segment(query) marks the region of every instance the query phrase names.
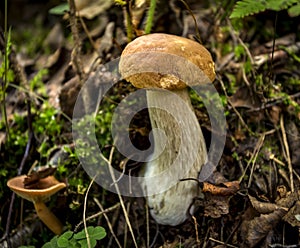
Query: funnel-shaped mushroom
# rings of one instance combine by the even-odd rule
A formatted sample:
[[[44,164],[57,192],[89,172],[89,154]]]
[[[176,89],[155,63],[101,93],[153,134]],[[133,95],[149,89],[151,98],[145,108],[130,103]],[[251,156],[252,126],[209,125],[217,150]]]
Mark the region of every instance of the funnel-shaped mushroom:
[[[146,88],[147,101],[152,129],[163,131],[164,135],[160,132],[153,131],[154,145],[153,159],[145,164],[145,168],[142,172],[144,177],[151,178],[161,175],[166,175],[155,183],[142,185],[145,194],[150,208],[151,214],[159,224],[178,225],[187,219],[189,209],[193,210],[191,206],[194,198],[199,196],[199,185],[192,180],[179,182],[179,178],[197,178],[200,171],[207,158],[206,146],[200,126],[194,112],[190,99],[187,86],[203,85],[212,82],[215,77],[214,65],[211,55],[203,46],[196,42],[186,38],[160,33],[140,36],[126,46],[121,56],[119,67],[121,76],[138,88]],[[177,167],[170,173],[166,172],[173,166]],[[172,185],[163,191],[165,185]]]
[[[20,175],[11,179],[7,182],[7,186],[18,195],[23,198],[29,201],[33,202],[36,211],[38,216],[51,231],[58,235],[62,233],[63,227],[62,223],[59,220],[47,207],[44,202],[48,200],[51,196],[60,190],[66,187],[66,184],[58,181],[52,176],[47,177],[39,180],[38,185],[37,183],[36,189],[28,189],[24,187],[24,179],[28,176],[24,175]]]

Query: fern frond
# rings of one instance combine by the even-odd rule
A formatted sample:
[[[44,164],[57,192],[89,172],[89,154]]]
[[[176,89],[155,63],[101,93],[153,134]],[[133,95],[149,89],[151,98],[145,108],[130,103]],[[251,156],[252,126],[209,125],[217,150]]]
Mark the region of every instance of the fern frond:
[[[299,0],[242,0],[237,2],[230,16],[230,18],[243,18],[243,17],[255,14],[262,12],[266,10],[271,10],[278,11],[282,10],[287,9],[292,6],[293,9],[293,5],[297,3],[299,4]]]
[[[287,9],[294,4],[299,2],[299,0],[268,0],[266,1],[267,5],[267,9],[274,10],[274,11],[278,11],[282,10]]]
[[[234,8],[232,14],[231,12],[230,18],[242,18],[246,16],[252,15],[266,10],[267,6],[266,1],[262,0],[243,0],[238,2],[237,2]]]

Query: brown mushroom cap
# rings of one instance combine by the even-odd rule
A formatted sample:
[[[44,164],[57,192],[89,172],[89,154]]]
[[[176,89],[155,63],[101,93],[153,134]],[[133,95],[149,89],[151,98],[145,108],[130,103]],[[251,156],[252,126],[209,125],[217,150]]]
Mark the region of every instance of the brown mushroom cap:
[[[167,34],[159,33],[155,33],[142,36],[137,38],[126,46],[122,53],[119,65],[119,70],[121,74],[126,80],[131,82],[136,88],[151,88],[178,89],[182,89],[189,85],[189,86],[211,82],[215,79],[214,63],[210,54],[206,48],[200,44],[192,40],[183,37]],[[199,70],[201,75],[199,77]]]
[[[24,180],[26,177],[26,175],[20,175],[22,176],[18,176],[11,179],[7,182],[7,186],[18,195],[23,198],[33,202],[37,202],[44,201],[54,194],[58,192],[60,190],[66,187],[66,184],[58,181],[53,177],[55,176],[49,176],[45,178],[39,180],[38,185],[38,189],[28,189],[24,188]]]

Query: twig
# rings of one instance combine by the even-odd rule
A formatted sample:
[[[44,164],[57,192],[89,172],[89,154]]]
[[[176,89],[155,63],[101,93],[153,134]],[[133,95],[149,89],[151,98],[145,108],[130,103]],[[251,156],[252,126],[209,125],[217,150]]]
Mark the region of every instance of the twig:
[[[223,242],[210,237],[209,240],[220,244],[225,245],[229,247],[235,248],[239,248],[237,246],[229,245],[231,244],[226,244]]]
[[[217,78],[218,79],[220,83],[227,100],[227,101],[231,106],[233,110],[236,114],[241,122],[241,123],[246,129],[249,133],[249,134],[254,135],[254,134],[250,128],[249,128],[239,112],[237,110],[234,105],[233,105],[229,99],[225,86],[222,80],[218,75]]]
[[[25,152],[23,156],[22,160],[18,169],[17,174],[18,176],[21,175],[26,161],[29,155],[29,152],[31,148],[34,135],[32,125],[31,106],[29,100],[27,102],[27,109],[28,115],[27,113],[28,132],[28,140],[26,146]],[[8,237],[9,231],[10,230],[11,216],[13,211],[13,207],[15,199],[15,193],[13,192],[11,196],[10,204],[8,213],[7,218],[6,227],[4,236],[7,237]],[[8,243],[9,248],[10,246],[9,239],[7,241]]]
[[[196,238],[197,246],[200,247],[200,243],[198,229],[198,224],[196,219],[195,216],[192,216],[193,222],[194,220],[195,234]]]
[[[202,44],[202,42],[200,32],[199,30],[197,21],[192,11],[189,6],[186,2],[187,1],[181,0],[180,1],[185,7],[188,11],[194,22],[195,28],[196,38],[199,43]]]
[[[257,108],[253,108],[249,110],[246,111],[247,113],[259,111],[263,110],[267,108],[269,108],[285,101],[287,99],[284,97],[277,97],[279,98],[275,98],[268,100],[259,107]],[[290,95],[288,95],[289,100],[290,99],[299,98],[300,96],[300,92],[297,92],[297,93]]]
[[[294,186],[293,173],[293,169],[290,156],[289,147],[288,143],[285,129],[284,124],[283,115],[281,115],[280,120],[280,126],[282,134],[283,142],[285,150],[285,155],[288,165],[290,180],[291,192],[294,192]]]
[[[119,187],[118,188],[118,184],[114,184],[115,187],[117,192],[124,215],[125,219],[130,231],[135,247],[138,248],[138,246],[134,236],[133,230],[127,213],[126,210],[123,199],[122,199]],[[102,158],[107,164],[109,168],[110,173],[113,180],[115,183],[116,178],[115,177],[111,163],[113,154],[114,152],[115,147],[113,146],[110,153],[109,160],[101,154],[100,155]]]
[[[149,209],[147,204],[145,204],[146,216],[146,247],[149,248],[150,246],[150,229],[149,214]]]
[[[119,206],[120,208],[120,203],[116,203],[116,204],[102,211],[85,218],[86,221],[88,221],[92,219],[96,218],[102,215],[110,212],[118,208]],[[83,223],[83,221],[82,221],[78,223],[74,229],[74,232],[77,232],[79,228]]]
[[[241,183],[246,174],[246,172],[251,163],[252,163],[252,166],[250,176],[248,183],[248,188],[250,187],[252,179],[252,174],[254,169],[254,165],[258,155],[259,151],[263,144],[265,137],[266,134],[264,132],[260,137],[255,147],[251,157],[249,160],[245,169],[242,176],[240,177],[239,182],[240,183]]]
[[[254,60],[252,55],[249,49],[241,39],[241,38],[237,36],[237,40],[242,46],[245,50],[250,60],[252,66],[253,64],[254,66]]]
[[[103,214],[103,215],[107,222],[108,228],[109,226],[110,231],[116,242],[118,246],[118,247],[122,248],[122,247],[114,232],[113,228],[108,217],[104,211],[105,211],[102,205],[97,198],[94,198],[94,200],[100,209]]]
[[[158,223],[156,221],[156,232],[152,242],[149,247],[150,248],[152,248],[154,246],[159,234],[160,234]]]
[[[127,247],[127,238],[128,234],[127,236],[127,230],[128,226],[129,225],[125,224],[124,229],[124,240],[123,247]],[[128,213],[130,209],[130,202],[128,202],[127,205],[126,212]]]
[[[88,248],[91,248],[90,240],[89,238],[89,234],[87,230],[86,217],[87,202],[88,194],[93,183],[98,175],[98,173],[96,173],[96,174],[92,179],[87,189],[84,200],[83,218],[84,229],[87,241]]]
[[[252,158],[248,161],[252,163],[251,171],[248,183],[248,188],[250,188],[250,184],[251,186],[253,176],[254,168],[259,152],[264,142],[265,136],[265,134],[262,134],[254,150],[253,156],[250,157]]]
[[[98,50],[94,41],[90,34],[90,33],[84,21],[80,15],[79,14],[79,19],[83,29],[85,32],[93,48],[98,54],[99,56]]]
[[[0,35],[0,44],[1,50],[4,55],[4,73],[2,82],[1,87],[2,85],[2,96],[0,99],[4,101],[1,104],[1,110],[2,116],[4,119],[5,126],[8,139],[10,139],[10,131],[7,117],[6,104],[6,90],[8,83],[7,84],[8,64],[8,43],[7,20],[7,0],[5,2],[5,11],[4,9],[5,14],[5,18],[4,23],[5,21],[4,28],[4,34],[0,26],[1,37]]]
[[[270,72],[270,78],[272,78],[273,74],[273,70],[274,54],[275,48],[277,28],[278,14],[278,13],[277,11],[275,15],[274,26],[273,40],[272,47],[272,51],[271,60],[270,69],[269,74]]]
[[[78,23],[76,15],[76,6],[74,0],[68,0],[70,8],[70,12],[69,15],[71,30],[74,41],[74,46],[73,50],[71,54],[71,61],[73,65],[73,68],[76,73],[79,77],[81,83],[83,83],[85,79],[85,75],[83,69],[82,63],[80,55],[81,55],[81,40],[79,36]]]
[[[21,175],[22,172],[26,161],[29,155],[30,149],[31,149],[34,136],[32,124],[31,106],[30,101],[30,96],[28,92],[25,92],[26,98],[27,113],[28,135],[28,139],[23,157],[17,172],[17,175]],[[24,85],[24,88],[28,85],[24,70],[23,69],[18,62],[16,55],[12,47],[11,49],[10,59],[12,68],[16,77],[16,81],[20,81],[20,85]],[[6,227],[4,237],[7,238],[8,236],[10,227],[12,211],[13,211],[13,206],[15,198],[15,193],[13,192],[11,196],[11,199],[8,213],[7,218]],[[7,239],[8,243],[8,247],[11,247],[9,239]]]

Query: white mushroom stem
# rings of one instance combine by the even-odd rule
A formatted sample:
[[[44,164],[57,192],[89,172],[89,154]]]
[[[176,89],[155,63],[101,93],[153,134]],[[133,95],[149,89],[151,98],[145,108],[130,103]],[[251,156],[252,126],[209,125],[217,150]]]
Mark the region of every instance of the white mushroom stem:
[[[189,214],[189,208],[193,214],[193,207],[190,208],[194,198],[199,196],[199,185],[194,181],[189,180],[185,181],[179,181],[179,179],[188,178],[197,178],[202,166],[205,162],[207,157],[206,146],[200,126],[194,112],[187,89],[173,91],[166,95],[166,91],[156,90],[147,90],[147,98],[152,129],[158,129],[164,132],[165,135],[161,135],[161,132],[153,132],[154,144],[154,151],[152,157],[157,159],[147,162],[143,171],[143,176],[148,177],[156,176],[162,173],[167,172],[166,176],[162,177],[161,182],[143,186],[146,193],[153,192],[161,192],[147,197],[147,199],[151,214],[158,223],[172,226],[180,224],[188,218]],[[169,109],[175,111],[176,115],[180,117],[180,123],[168,112],[158,108]],[[162,193],[163,187],[169,184],[174,185]],[[176,165],[176,169],[171,167]]]
[[[37,214],[38,216],[41,220],[51,231],[57,235],[59,235],[61,234],[63,230],[63,226],[59,219],[53,214],[45,204],[44,202],[40,201],[36,202],[34,202],[34,206]]]

